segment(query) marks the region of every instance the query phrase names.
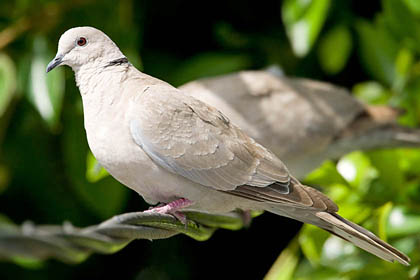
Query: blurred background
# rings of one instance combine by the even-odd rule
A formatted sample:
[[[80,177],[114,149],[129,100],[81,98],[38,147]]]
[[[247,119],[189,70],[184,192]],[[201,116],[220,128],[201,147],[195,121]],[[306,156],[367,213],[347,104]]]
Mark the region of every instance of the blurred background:
[[[368,104],[388,104],[406,110],[399,123],[413,127],[420,126],[420,2],[416,0],[353,1],[349,0],[247,1],[182,1],[144,0],[98,1],[90,0],[58,1],[0,0],[0,222],[20,224],[28,219],[37,224],[62,224],[65,220],[82,227],[98,223],[114,215],[129,211],[139,211],[148,207],[141,198],[98,169],[88,150],[84,129],[81,100],[70,68],[61,67],[46,75],[45,66],[55,55],[58,38],[70,27],[89,25],[101,29],[115,41],[133,64],[143,71],[178,86],[193,79],[248,69],[258,69],[278,64],[286,75],[311,78],[334,83],[348,88],[359,99]],[[266,213],[253,221],[251,227],[238,231],[218,230],[209,241],[199,242],[181,235],[165,240],[133,242],[114,255],[93,255],[81,264],[69,265],[54,260],[40,261],[18,258],[11,262],[0,262],[0,279],[87,279],[91,278],[148,279],[262,279],[281,253],[275,269],[281,279],[418,279],[420,264],[419,236],[420,228],[420,149],[395,149],[368,152],[355,151],[336,161],[328,161],[306,178],[305,184],[318,186],[339,204],[341,215],[364,226],[409,255],[413,261],[410,267],[385,262],[316,228]]]

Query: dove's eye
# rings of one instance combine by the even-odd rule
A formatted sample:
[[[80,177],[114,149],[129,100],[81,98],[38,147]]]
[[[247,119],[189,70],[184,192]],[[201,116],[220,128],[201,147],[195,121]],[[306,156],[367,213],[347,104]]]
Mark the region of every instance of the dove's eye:
[[[81,37],[76,41],[78,42],[76,42],[78,46],[82,46],[86,45],[87,41],[87,39],[83,37]]]

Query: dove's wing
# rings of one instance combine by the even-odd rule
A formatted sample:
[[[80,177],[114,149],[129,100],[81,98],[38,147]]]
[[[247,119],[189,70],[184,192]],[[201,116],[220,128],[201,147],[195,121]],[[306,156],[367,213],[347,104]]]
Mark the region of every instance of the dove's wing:
[[[138,112],[136,118],[130,121],[130,128],[133,139],[156,163],[172,172],[183,176],[200,184],[222,190],[232,190],[241,185],[264,187],[277,182],[279,191],[285,194],[289,192],[290,175],[286,167],[276,156],[249,137],[227,119],[220,111],[173,88],[163,85],[153,85],[137,97],[135,108]]]

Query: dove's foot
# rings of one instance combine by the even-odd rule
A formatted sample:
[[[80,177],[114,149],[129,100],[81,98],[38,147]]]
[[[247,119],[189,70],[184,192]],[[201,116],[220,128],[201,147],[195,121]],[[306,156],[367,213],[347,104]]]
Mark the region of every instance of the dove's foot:
[[[184,198],[180,198],[165,205],[155,207],[144,212],[149,213],[153,213],[168,214],[172,215],[185,225],[187,221],[186,217],[183,213],[178,210],[180,210],[189,206],[193,204],[193,202],[189,200]]]
[[[242,210],[239,212],[242,219],[242,221],[244,225],[244,227],[248,228],[250,226],[252,219],[251,211],[249,210]]]

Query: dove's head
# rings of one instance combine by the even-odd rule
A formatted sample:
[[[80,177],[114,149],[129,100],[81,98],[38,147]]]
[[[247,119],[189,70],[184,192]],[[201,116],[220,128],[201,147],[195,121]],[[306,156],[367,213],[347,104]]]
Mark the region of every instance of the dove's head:
[[[75,72],[81,67],[88,64],[95,63],[100,64],[110,62],[116,59],[124,58],[124,56],[116,45],[108,36],[98,29],[91,27],[76,27],[66,31],[61,37],[58,44],[58,50],[56,56],[48,65],[46,71],[48,72],[60,65],[69,65]]]

